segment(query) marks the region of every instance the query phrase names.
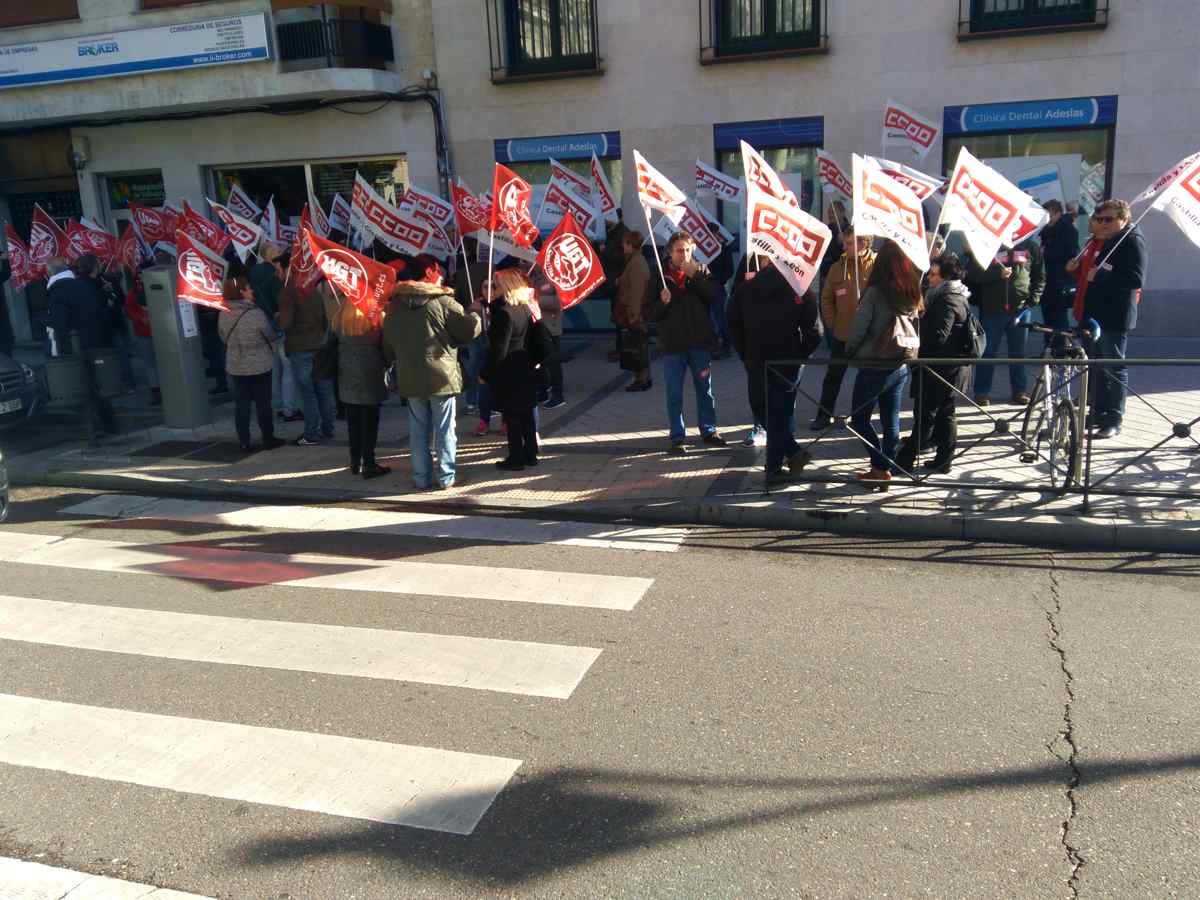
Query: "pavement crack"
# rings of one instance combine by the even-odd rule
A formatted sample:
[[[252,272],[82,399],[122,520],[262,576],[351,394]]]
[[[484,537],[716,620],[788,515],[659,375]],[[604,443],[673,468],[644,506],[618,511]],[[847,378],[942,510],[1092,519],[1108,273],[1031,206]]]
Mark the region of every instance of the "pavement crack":
[[[1063,610],[1061,588],[1056,567],[1052,555],[1050,573],[1050,605],[1044,610],[1049,630],[1049,646],[1057,657],[1063,677],[1064,700],[1061,726],[1053,741],[1046,745],[1051,754],[1067,766],[1069,774],[1066,786],[1067,813],[1060,825],[1060,840],[1070,868],[1067,884],[1072,898],[1079,898],[1079,873],[1086,862],[1074,842],[1073,827],[1078,811],[1077,794],[1082,778],[1078,763],[1078,750],[1072,713],[1075,699],[1074,678],[1062,640],[1063,635],[1061,621]]]

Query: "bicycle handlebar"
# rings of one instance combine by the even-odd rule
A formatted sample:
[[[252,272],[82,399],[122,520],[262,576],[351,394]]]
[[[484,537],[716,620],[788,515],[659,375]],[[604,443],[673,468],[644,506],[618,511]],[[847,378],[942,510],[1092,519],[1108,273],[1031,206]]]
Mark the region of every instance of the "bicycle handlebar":
[[[1027,323],[1018,323],[1020,327],[1036,332],[1041,333],[1072,338],[1081,338],[1092,339],[1096,336],[1096,332],[1091,329],[1081,327],[1067,330],[1055,329],[1041,324],[1025,322]]]

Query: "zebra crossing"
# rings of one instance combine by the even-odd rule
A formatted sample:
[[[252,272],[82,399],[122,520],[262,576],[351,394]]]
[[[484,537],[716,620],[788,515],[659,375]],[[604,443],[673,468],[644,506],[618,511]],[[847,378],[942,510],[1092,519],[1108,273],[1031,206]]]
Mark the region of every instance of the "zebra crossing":
[[[0,591],[0,640],[8,651],[93,651],[130,657],[371,680],[376,684],[414,684],[496,695],[498,716],[506,694],[567,703],[602,654],[602,616],[632,613],[654,584],[652,578],[299,553],[275,553],[182,543],[155,543],[26,532],[9,525],[0,529],[0,569],[8,574]],[[464,835],[470,835],[524,761],[505,756],[177,715],[7,693],[0,686],[0,766],[25,767],[194,795]],[[491,609],[529,609],[522,622],[551,606],[575,609],[596,639],[588,646],[355,625],[357,604],[395,597],[397,619],[405,618],[404,596],[481,603]],[[138,607],[135,602],[88,602],[88,579],[99,572],[131,576],[132,596],[159,594],[170,581],[285,588],[289,597],[312,590],[330,591],[349,625],[306,622],[246,607],[246,615],[231,615],[227,599],[220,615]],[[62,511],[68,515],[197,522],[275,529],[279,510],[198,502],[98,497]],[[494,526],[458,519],[373,519],[369,511],[286,507],[290,527],[337,531],[337,523],[354,522],[381,543],[411,534],[482,532]],[[636,528],[617,533],[609,526],[555,528],[556,523],[537,523],[540,541],[606,551],[653,552],[679,546],[679,533]],[[73,571],[72,596],[38,596],[39,574]]]

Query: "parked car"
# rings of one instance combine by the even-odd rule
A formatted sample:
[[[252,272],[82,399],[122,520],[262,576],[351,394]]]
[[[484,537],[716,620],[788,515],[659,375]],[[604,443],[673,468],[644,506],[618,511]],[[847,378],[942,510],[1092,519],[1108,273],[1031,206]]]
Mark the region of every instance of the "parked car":
[[[0,353],[0,430],[21,424],[33,418],[42,405],[44,394],[40,380],[33,368]]]

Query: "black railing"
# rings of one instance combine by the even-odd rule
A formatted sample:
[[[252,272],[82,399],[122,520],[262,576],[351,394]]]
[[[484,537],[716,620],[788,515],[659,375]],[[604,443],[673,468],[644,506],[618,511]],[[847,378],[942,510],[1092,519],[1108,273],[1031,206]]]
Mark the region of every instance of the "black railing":
[[[324,59],[327,67],[382,68],[394,60],[394,50],[390,26],[355,19],[331,18],[279,24],[277,30],[279,56],[282,61]]]
[[[975,36],[997,36],[1011,34],[1033,34],[1062,31],[1103,28],[1107,25],[1110,0],[959,0],[959,17],[958,30],[960,38]]]
[[[702,64],[824,52],[829,49],[828,20],[828,0],[698,0],[700,59]]]
[[[488,31],[492,79],[494,83],[582,75],[598,75],[603,73],[598,48],[597,8],[595,0],[483,0]]]

